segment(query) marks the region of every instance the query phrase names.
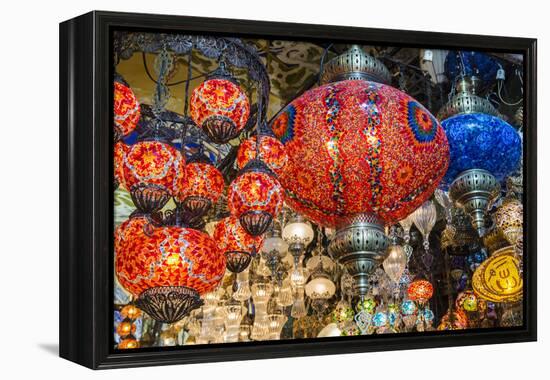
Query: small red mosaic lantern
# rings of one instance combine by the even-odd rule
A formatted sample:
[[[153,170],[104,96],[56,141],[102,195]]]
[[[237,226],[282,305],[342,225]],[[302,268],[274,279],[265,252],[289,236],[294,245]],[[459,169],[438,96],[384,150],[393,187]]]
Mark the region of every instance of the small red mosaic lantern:
[[[129,148],[124,142],[119,141],[114,144],[114,172],[115,188],[119,186],[126,189],[126,185],[124,183],[124,176],[123,169],[125,156],[129,149]]]
[[[418,302],[422,304],[428,301],[432,297],[433,293],[433,286],[429,281],[425,280],[416,280],[409,284],[408,291],[407,291],[409,299]]]
[[[268,167],[278,175],[282,172],[288,160],[284,145],[276,138],[262,135],[260,138],[259,157]],[[242,142],[239,148],[236,159],[237,169],[242,169],[247,163],[256,158],[256,136],[252,136],[252,137]]]
[[[115,232],[115,271],[120,284],[128,291],[138,298],[136,305],[155,319],[167,323],[172,323],[182,318],[191,310],[201,305],[200,295],[214,290],[219,284],[224,276],[226,260],[214,240],[204,233],[197,230],[173,226],[161,227],[153,227],[144,216],[131,218],[120,225]]]
[[[195,88],[191,96],[190,109],[190,114],[196,124],[203,128],[205,132],[214,143],[225,143],[239,134],[246,125],[250,111],[250,106],[248,98],[242,90],[236,83],[229,79],[223,78],[212,78],[202,83],[199,87]]]
[[[125,136],[130,134],[135,129],[140,117],[140,106],[134,93],[128,85],[119,80],[115,80],[114,85],[114,128],[118,136]]]
[[[193,162],[188,162],[184,170],[184,174],[181,178],[179,186],[180,191],[175,195],[175,200],[194,216],[202,216],[210,209],[211,205],[216,203],[222,194],[225,184],[222,173],[211,164],[203,161],[195,161]]]
[[[231,183],[228,194],[228,206],[232,215],[238,217],[243,228],[251,235],[256,236],[263,234],[269,226],[273,218],[281,211],[283,200],[282,187],[278,181],[265,165],[261,161],[253,160],[246,166],[238,177]]]
[[[139,211],[143,213],[150,213],[161,209],[171,197],[179,191],[179,185],[184,174],[185,159],[177,150],[170,145],[159,141],[142,141],[130,146],[124,157],[123,173],[124,185],[132,194],[132,198]]]
[[[263,241],[263,237],[259,236],[254,237],[247,233],[241,225],[236,217],[230,216],[217,223],[213,234],[213,238],[217,243],[219,248],[227,258],[227,268],[234,273],[239,273],[247,268],[251,260],[261,248]]]

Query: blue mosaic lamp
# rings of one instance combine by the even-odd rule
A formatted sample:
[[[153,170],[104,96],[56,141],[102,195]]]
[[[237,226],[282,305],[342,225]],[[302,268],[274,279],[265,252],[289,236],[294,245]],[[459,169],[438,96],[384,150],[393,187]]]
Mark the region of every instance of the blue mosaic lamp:
[[[522,152],[521,139],[517,131],[500,117],[498,112],[489,101],[476,95],[475,91],[479,80],[474,77],[460,77],[456,84],[457,92],[442,109],[438,116],[446,133],[450,149],[450,162],[448,170],[442,182],[442,187],[449,190],[449,195],[456,205],[463,208],[465,212],[471,218],[473,227],[478,231],[479,236],[483,236],[485,232],[485,214],[489,204],[500,195],[500,183],[518,167]]]

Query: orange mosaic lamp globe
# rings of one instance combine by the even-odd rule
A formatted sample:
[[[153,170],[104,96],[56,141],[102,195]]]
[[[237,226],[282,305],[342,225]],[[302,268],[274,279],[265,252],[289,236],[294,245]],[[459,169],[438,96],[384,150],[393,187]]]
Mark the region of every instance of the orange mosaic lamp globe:
[[[182,319],[188,312],[202,305],[200,296],[217,288],[225,274],[225,257],[219,249],[215,241],[206,234],[197,230],[174,226],[156,227],[150,224],[145,217],[131,218],[119,226],[115,233],[115,269],[118,281],[129,292],[137,297],[136,305],[156,320],[168,323],[172,323]]]
[[[361,80],[344,80],[311,89],[290,103],[272,122],[272,130],[285,146],[289,159],[284,171],[279,179],[286,192],[286,203],[292,208],[318,224],[328,227],[337,227],[342,224],[351,216],[370,212],[387,224],[392,224],[408,216],[431,196],[446,172],[449,162],[449,147],[445,133],[435,117],[419,103],[404,92],[387,85]]]
[[[259,154],[259,158],[277,175],[282,172],[288,160],[284,145],[277,139],[271,136],[261,135],[260,139]],[[253,136],[242,142],[239,148],[236,159],[236,163],[238,170],[243,169],[245,165],[252,160],[257,158],[256,136]]]
[[[130,146],[124,157],[122,171],[124,185],[131,193],[135,205],[141,213],[150,213],[161,209],[172,196],[177,193],[184,174],[185,160],[178,150],[166,143],[160,141],[153,140],[149,141],[142,141]]]
[[[248,119],[250,111],[250,106],[248,98],[244,92],[233,80],[221,77],[215,78],[207,80],[193,90],[191,97],[190,108],[190,115],[196,124],[201,127],[213,142],[218,143],[225,143],[231,139],[236,137],[244,128]]]
[[[283,202],[283,191],[279,182],[263,162],[257,160],[253,160],[248,163],[235,180],[231,183],[228,193],[228,207],[232,215],[238,217],[243,228],[251,235],[256,236],[263,234],[267,229],[273,219],[281,210]]]
[[[260,251],[263,243],[263,236],[253,236],[247,233],[241,225],[237,217],[230,216],[223,219],[217,223],[214,230],[213,237],[222,253],[225,255],[228,269],[234,273],[239,273],[245,270],[250,263],[252,258]]]
[[[114,123],[115,133],[119,136],[125,136],[130,134],[136,127],[140,117],[140,105],[133,91],[122,79],[119,78],[114,81]]]
[[[407,290],[407,294],[409,299],[417,302],[421,304],[426,303],[432,297],[433,293],[433,286],[429,281],[420,279],[421,280],[415,280],[411,282]]]
[[[222,194],[225,186],[224,179],[222,173],[209,162],[205,160],[192,160],[190,159],[185,167],[183,175],[178,186],[179,190],[175,195],[175,201],[193,215],[200,216],[204,215],[210,208],[214,204],[218,201]]]

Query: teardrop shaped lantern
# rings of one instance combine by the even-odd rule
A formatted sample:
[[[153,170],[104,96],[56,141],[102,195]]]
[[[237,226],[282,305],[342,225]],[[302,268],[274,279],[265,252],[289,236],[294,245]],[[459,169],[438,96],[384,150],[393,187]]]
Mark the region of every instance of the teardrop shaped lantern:
[[[218,69],[204,82],[192,91],[190,106],[190,114],[196,124],[201,127],[211,140],[216,143],[225,143],[239,135],[247,123],[250,111],[250,106],[248,98],[244,92],[226,69],[224,62],[222,60]]]
[[[383,262],[383,266],[384,270],[390,279],[395,283],[399,283],[402,276],[406,267],[408,260],[407,255],[401,245],[393,244],[388,248],[389,254]]]
[[[423,245],[426,251],[430,250],[429,249],[429,235],[435,224],[437,219],[437,211],[435,206],[432,201],[428,201],[423,204],[411,214],[411,218],[413,222],[423,236]]]
[[[184,173],[178,187],[179,192],[175,194],[175,201],[180,205],[194,217],[200,217],[206,214],[213,204],[217,202],[222,195],[225,184],[222,173],[216,168],[212,164],[204,155],[198,154],[190,158],[185,166]]]
[[[114,112],[114,125],[116,137],[128,136],[136,127],[140,117],[140,105],[134,93],[128,84],[118,75],[116,75],[114,83],[114,104],[113,108]]]
[[[350,50],[328,62],[322,75],[324,85],[308,91],[293,101],[278,114],[271,126],[275,134],[285,146],[289,160],[279,179],[286,192],[285,202],[293,209],[321,226],[336,227],[337,231],[330,248],[336,258],[355,274],[357,295],[363,295],[367,288],[365,282],[372,270],[383,261],[388,243],[383,230],[383,223],[392,224],[404,218],[428,199],[438,185],[448,166],[448,146],[444,131],[435,118],[418,102],[406,94],[385,84],[392,78],[381,62],[367,54],[359,46],[353,46]]]
[[[151,226],[146,217],[134,217],[121,224],[115,232],[115,270],[118,280],[123,287],[137,298],[137,306],[149,314],[153,318],[164,323],[174,323],[202,304],[200,296],[215,289],[221,281],[225,272],[225,257],[219,250],[214,240],[204,233],[197,230],[172,226],[162,227]]]
[[[252,259],[262,247],[263,238],[260,236],[255,237],[248,234],[240,224],[238,218],[231,216],[221,220],[216,224],[213,237],[222,253],[225,255],[228,270],[233,273],[239,273],[245,270],[249,265]]]
[[[278,215],[281,210],[283,201],[283,191],[281,185],[274,175],[262,161],[256,160],[252,160],[245,167],[231,184],[228,193],[228,206],[232,215],[238,217],[243,228],[250,234],[254,236],[258,236],[264,233],[271,223],[274,217]]]

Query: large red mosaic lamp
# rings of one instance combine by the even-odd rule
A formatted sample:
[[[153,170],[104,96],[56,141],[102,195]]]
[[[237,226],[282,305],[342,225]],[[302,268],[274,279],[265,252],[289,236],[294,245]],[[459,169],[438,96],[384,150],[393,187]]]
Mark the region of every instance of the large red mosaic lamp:
[[[217,288],[224,276],[226,261],[216,242],[205,233],[194,229],[175,226],[156,226],[151,223],[149,218],[144,216],[135,216],[122,223],[115,232],[115,270],[119,283],[129,292],[137,298],[136,305],[156,320],[165,323],[174,323],[202,304],[200,296]]]
[[[434,116],[413,98],[386,84],[390,82],[390,74],[381,62],[368,55],[359,46],[353,46],[350,50],[328,62],[322,75],[322,85],[307,92],[290,103],[273,121],[271,128],[284,145],[289,159],[279,179],[286,192],[286,202],[291,208],[319,224],[338,229],[329,248],[355,279],[355,293],[363,297],[367,292],[368,275],[383,261],[388,241],[383,229],[384,224],[392,224],[406,217],[430,197],[447,170],[449,159],[449,148],[445,133]]]

